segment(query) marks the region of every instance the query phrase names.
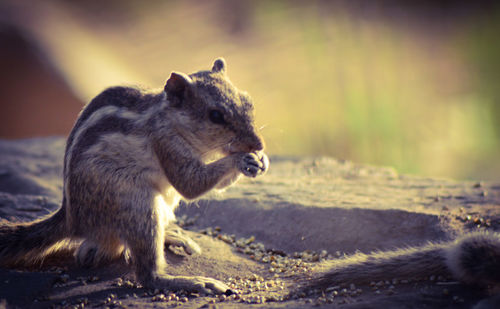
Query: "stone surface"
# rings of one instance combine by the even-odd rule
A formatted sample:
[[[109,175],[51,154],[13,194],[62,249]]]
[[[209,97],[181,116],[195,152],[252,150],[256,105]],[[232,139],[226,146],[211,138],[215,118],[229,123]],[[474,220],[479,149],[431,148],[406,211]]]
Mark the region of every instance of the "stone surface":
[[[318,252],[325,250],[331,255],[357,252],[368,252],[449,239],[468,230],[480,228],[500,230],[500,184],[491,183],[467,182],[399,175],[394,169],[361,165],[329,158],[295,158],[271,157],[271,170],[267,175],[254,179],[244,179],[222,193],[213,193],[198,201],[181,205],[177,213],[180,225],[184,225],[188,234],[202,246],[203,254],[198,256],[186,256],[174,250],[167,250],[170,273],[211,276],[225,281],[238,277],[245,279],[257,275],[265,281],[273,280],[274,276],[269,270],[269,263],[257,262],[237,248],[227,237],[236,239],[253,237],[268,250],[284,255],[302,251]],[[117,294],[123,305],[132,305],[144,307],[171,306],[173,302],[153,302],[153,295],[141,296],[148,291],[141,289],[115,286],[119,277],[134,279],[127,265],[120,261],[98,269],[85,270],[77,268],[70,257],[65,256],[47,262],[42,268],[33,270],[14,270],[0,269],[0,299],[5,299],[7,306],[21,306],[46,307],[54,304],[65,307],[87,297],[89,306],[103,305],[111,292]],[[57,209],[62,198],[62,163],[65,143],[62,137],[13,141],[0,141],[0,218],[11,221],[28,221],[45,215]],[[425,308],[468,308],[486,296],[485,291],[475,291],[461,285],[440,285],[435,282],[421,282],[397,286],[394,294],[383,290],[379,295],[366,286],[360,296],[338,298],[334,303],[345,308]],[[208,297],[197,297],[179,305],[196,308],[215,301],[218,307],[238,308],[245,304],[237,300],[225,301]],[[314,306],[315,298],[251,305],[276,308]],[[283,290],[259,291],[256,296],[285,295],[294,286],[294,277],[277,276],[286,283]],[[218,237],[213,237],[199,232],[217,228]],[[69,276],[60,283],[61,274]],[[251,292],[242,296],[251,299]]]

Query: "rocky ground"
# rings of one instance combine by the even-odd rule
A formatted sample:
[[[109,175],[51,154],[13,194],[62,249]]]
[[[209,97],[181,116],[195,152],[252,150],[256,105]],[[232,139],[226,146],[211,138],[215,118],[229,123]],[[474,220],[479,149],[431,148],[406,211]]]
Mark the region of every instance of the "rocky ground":
[[[80,269],[74,263],[70,252],[49,258],[42,267],[34,269],[0,269],[0,308],[33,307],[134,307],[237,308],[248,306],[268,308],[331,307],[335,305],[341,308],[469,308],[490,295],[491,291],[470,287],[436,276],[419,282],[411,278],[391,278],[364,286],[331,287],[323,294],[286,296],[297,287],[298,280],[312,275],[319,260],[339,258],[357,251],[389,250],[398,247],[424,244],[428,241],[444,241],[470,230],[485,229],[500,231],[500,183],[467,182],[399,175],[391,168],[365,166],[328,158],[294,158],[272,157],[270,173],[254,180],[245,179],[222,194],[215,194],[178,209],[178,224],[202,247],[203,255],[187,256],[177,248],[168,248],[166,252],[169,262],[169,273],[210,276],[226,282],[241,293],[237,295],[214,297],[180,292],[150,291],[138,286],[128,265],[121,261],[96,269]],[[62,161],[64,150],[64,138],[45,138],[14,141],[0,141],[0,218],[11,221],[28,221],[45,215],[57,209],[62,197]]]

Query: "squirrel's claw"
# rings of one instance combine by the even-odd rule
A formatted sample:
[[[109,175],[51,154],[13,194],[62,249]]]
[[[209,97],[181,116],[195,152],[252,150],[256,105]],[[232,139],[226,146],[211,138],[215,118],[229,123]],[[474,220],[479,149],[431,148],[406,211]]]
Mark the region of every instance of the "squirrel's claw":
[[[251,152],[253,153],[246,153],[243,157],[240,163],[239,169],[245,176],[250,177],[255,177],[259,175],[264,174],[267,170],[269,166],[269,160],[267,156],[264,152],[257,153]]]

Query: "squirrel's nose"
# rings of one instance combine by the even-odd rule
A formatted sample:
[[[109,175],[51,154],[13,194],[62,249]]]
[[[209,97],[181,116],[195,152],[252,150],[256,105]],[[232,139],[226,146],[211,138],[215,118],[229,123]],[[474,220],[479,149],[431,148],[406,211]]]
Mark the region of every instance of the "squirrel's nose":
[[[252,137],[247,144],[248,150],[248,152],[262,151],[264,148],[264,142],[262,138],[256,135],[254,136],[252,136]]]

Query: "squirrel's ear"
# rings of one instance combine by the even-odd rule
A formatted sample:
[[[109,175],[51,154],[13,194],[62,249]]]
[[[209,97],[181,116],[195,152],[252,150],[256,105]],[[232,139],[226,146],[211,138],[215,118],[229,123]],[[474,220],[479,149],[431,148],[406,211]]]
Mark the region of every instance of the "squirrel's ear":
[[[182,98],[185,91],[188,88],[193,84],[193,80],[187,75],[183,73],[176,72],[172,72],[170,76],[165,85],[164,89],[167,94],[167,96],[175,106],[178,103],[182,102]]]
[[[171,92],[175,93],[179,93],[184,91],[186,87],[190,86],[193,82],[191,78],[187,75],[183,73],[177,72],[172,72],[169,78],[166,83],[165,88],[164,88],[167,93]]]
[[[220,73],[218,72],[225,74],[226,72],[226,63],[224,59],[223,58],[219,58],[215,60],[212,68],[212,72],[216,73]]]

